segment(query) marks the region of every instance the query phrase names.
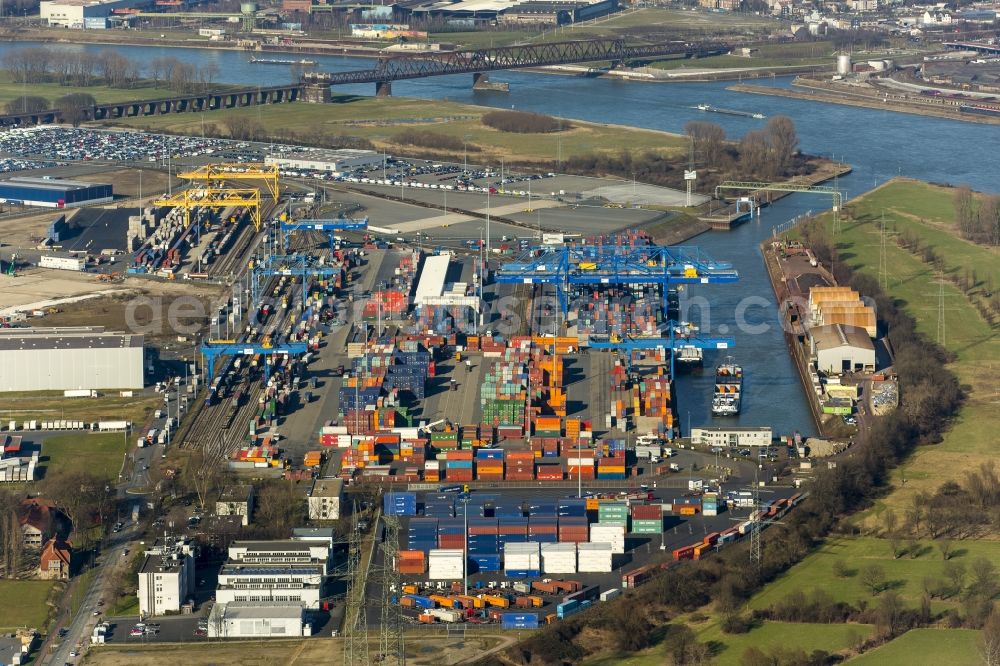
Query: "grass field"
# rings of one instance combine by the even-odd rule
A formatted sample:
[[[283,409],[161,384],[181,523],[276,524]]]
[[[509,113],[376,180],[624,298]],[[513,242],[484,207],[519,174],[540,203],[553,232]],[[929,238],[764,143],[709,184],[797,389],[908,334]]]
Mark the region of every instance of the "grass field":
[[[951,666],[976,666],[983,663],[977,652],[977,643],[981,632],[967,629],[913,629],[886,645],[868,652],[847,662],[853,665],[862,666],[874,666],[899,665],[919,666],[923,664],[947,664]]]
[[[7,631],[23,627],[33,628],[44,631],[50,611],[50,607],[47,602],[56,583],[55,581],[33,581],[0,579],[0,630]]]
[[[137,426],[143,423],[150,412],[158,406],[163,399],[157,396],[125,398],[114,396],[103,396],[96,398],[65,398],[60,391],[17,394],[16,397],[6,393],[0,395],[0,417],[5,427],[8,421],[13,420],[20,423],[29,420],[75,420],[89,422],[95,422],[105,420],[128,420]]]
[[[242,109],[206,115],[188,114],[119,120],[117,124],[196,134],[201,131],[203,121],[223,128],[228,116],[260,121],[272,133],[288,130],[311,136],[347,135],[368,138],[380,149],[431,152],[426,148],[403,147],[393,138],[408,129],[427,130],[468,142],[470,162],[478,164],[498,164],[501,158],[515,157],[520,161],[552,162],[575,154],[626,149],[655,149],[680,155],[688,145],[682,137],[665,133],[573,121],[571,129],[549,134],[522,134],[498,131],[484,125],[479,118],[491,109],[443,101],[429,101],[397,97],[385,98],[343,96],[335,99],[336,103],[325,105],[299,104]],[[445,157],[462,160],[463,147],[434,151]]]
[[[932,492],[947,479],[960,480],[964,472],[997,455],[996,433],[1000,430],[1000,400],[993,367],[1000,359],[1000,335],[996,329],[991,329],[957,287],[948,282],[943,286],[945,297],[945,347],[956,354],[957,360],[949,366],[968,390],[967,400],[941,444],[917,449],[892,476],[893,491],[869,512],[869,519],[888,505],[901,514],[919,492]],[[949,275],[975,268],[981,291],[989,275],[995,289],[1000,285],[1000,251],[964,241],[955,233],[954,190],[908,180],[895,180],[848,204],[851,219],[843,224],[843,233],[835,239],[841,257],[852,269],[877,276],[879,261],[879,225],[884,210],[887,229],[899,232],[906,228],[919,236],[943,258]],[[931,340],[937,339],[939,276],[933,268],[891,240],[887,241],[888,291],[917,322],[918,329]]]
[[[775,604],[794,591],[801,591],[807,594],[816,589],[824,590],[836,601],[843,601],[856,605],[861,601],[872,603],[874,598],[861,582],[859,573],[862,568],[870,564],[877,564],[884,569],[889,587],[898,593],[910,606],[915,606],[923,596],[922,582],[925,577],[941,578],[944,562],[937,548],[929,541],[919,541],[919,557],[911,558],[908,554],[893,560],[890,541],[871,537],[843,538],[830,538],[801,562],[767,586],[750,600],[749,605],[751,609],[761,609]],[[971,560],[981,556],[996,562],[1000,559],[1000,542],[986,541],[964,541],[957,545],[950,561],[963,563],[968,569]],[[839,559],[846,563],[850,576],[841,579],[834,574],[834,565]],[[953,606],[960,602],[949,600],[935,600],[932,609],[936,612]]]
[[[873,630],[872,625],[852,624],[815,624],[772,622],[764,622],[747,633],[738,635],[724,634],[716,621],[707,621],[703,626],[691,625],[699,641],[708,644],[713,656],[712,663],[716,666],[738,666],[746,649],[752,646],[766,651],[770,647],[780,646],[787,649],[803,649],[807,654],[815,650],[823,650],[832,654],[850,648],[860,638],[869,636]],[[584,666],[659,666],[670,662],[663,645],[659,645],[638,653],[627,655],[607,655],[583,661]]]
[[[116,479],[121,468],[129,437],[124,433],[80,433],[56,436],[47,439],[42,443],[41,456],[45,471],[70,468],[86,459],[86,469],[110,480]]]
[[[175,93],[169,90],[153,87],[148,84],[141,84],[135,88],[122,89],[103,86],[94,86],[83,88],[64,86],[54,83],[31,83],[26,85],[13,81],[9,73],[4,70],[0,70],[0,106],[5,105],[8,101],[26,95],[46,97],[51,103],[60,97],[75,92],[85,92],[91,94],[100,103],[154,98],[168,96]]]

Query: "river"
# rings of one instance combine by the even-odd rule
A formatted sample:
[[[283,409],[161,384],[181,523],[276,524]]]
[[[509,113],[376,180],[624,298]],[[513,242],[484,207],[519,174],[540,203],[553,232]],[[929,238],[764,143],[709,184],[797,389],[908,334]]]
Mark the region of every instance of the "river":
[[[710,120],[723,126],[731,139],[762,126],[767,121],[701,112],[691,107],[700,103],[790,117],[795,121],[803,152],[834,157],[852,165],[854,172],[838,181],[848,196],[855,196],[897,175],[944,183],[966,183],[977,190],[1000,191],[1000,131],[996,127],[928,117],[727,91],[728,82],[692,83],[643,83],[511,71],[494,73],[493,80],[510,82],[510,93],[472,92],[470,74],[393,82],[393,94],[531,111],[596,122],[621,124],[680,133],[690,119]],[[731,353],[745,368],[745,399],[741,416],[716,422],[748,426],[771,425],[778,434],[815,432],[801,384],[786,349],[773,294],[757,245],[777,226],[804,212],[829,207],[829,199],[793,194],[764,209],[759,219],[728,232],[705,233],[693,241],[715,259],[731,261],[742,275],[739,284],[695,287],[691,294],[706,297],[711,304],[710,318],[702,321],[705,334],[735,336],[736,348]],[[166,54],[197,65],[216,63],[223,83],[251,85],[292,82],[290,67],[250,63],[245,53],[212,49],[79,45],[59,45],[69,52],[112,48],[141,63]],[[679,416],[683,429],[711,422],[709,407],[715,353],[708,353],[704,370],[680,374],[677,383]],[[373,60],[309,55],[325,72],[371,68]],[[374,84],[340,87],[334,92],[372,95]],[[754,80],[755,84],[789,86],[790,78]],[[0,57],[11,48],[39,43],[2,43]],[[744,305],[743,326],[736,324],[740,304]]]

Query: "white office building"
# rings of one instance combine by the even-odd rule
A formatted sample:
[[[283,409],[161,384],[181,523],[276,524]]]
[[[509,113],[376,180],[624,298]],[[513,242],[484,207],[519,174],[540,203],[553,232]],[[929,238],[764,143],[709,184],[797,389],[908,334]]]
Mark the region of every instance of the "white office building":
[[[691,440],[693,444],[714,447],[766,447],[772,445],[773,433],[771,427],[696,427],[691,429]]]
[[[170,538],[157,540],[153,547],[145,552],[145,560],[139,574],[138,594],[140,615],[144,617],[163,615],[169,612],[179,612],[182,606],[193,595],[195,588],[195,570],[193,545],[190,541]]]
[[[248,602],[252,603],[271,602],[293,605],[299,604],[308,609],[318,609],[325,578],[328,572],[330,545],[321,541],[280,540],[276,541],[237,541],[229,547],[229,558],[220,571],[216,593],[216,603]]]
[[[343,488],[343,481],[337,477],[333,479],[317,479],[314,484],[310,495],[307,500],[308,506],[308,516],[310,520],[335,520],[340,518],[340,507]]]

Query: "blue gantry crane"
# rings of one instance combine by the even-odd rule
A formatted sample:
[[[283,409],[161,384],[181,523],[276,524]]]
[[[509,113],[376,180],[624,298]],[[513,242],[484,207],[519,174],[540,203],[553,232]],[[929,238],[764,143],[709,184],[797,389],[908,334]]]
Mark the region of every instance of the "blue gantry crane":
[[[289,220],[280,221],[280,230],[282,234],[283,246],[287,252],[290,247],[290,237],[293,232],[317,231],[327,234],[331,252],[332,254],[335,244],[335,236],[336,232],[353,231],[363,231],[368,229],[368,217],[360,218],[315,219]]]
[[[266,356],[275,355],[304,354],[308,348],[307,344],[303,342],[293,342],[274,345],[267,341],[259,343],[243,342],[232,340],[214,340],[205,342],[200,346],[200,351],[204,355],[207,381],[211,383],[214,373],[215,359],[220,356],[228,356],[245,355],[250,356],[260,354]],[[265,361],[264,369],[266,379],[269,375],[270,364]]]
[[[615,334],[608,336],[590,336],[588,345],[592,349],[607,349],[625,352],[626,361],[630,370],[632,363],[632,352],[638,350],[664,348],[670,352],[670,376],[675,377],[675,351],[687,347],[702,349],[728,349],[735,346],[735,340],[730,337],[700,337],[690,330],[669,321],[667,336],[628,336],[622,337]]]
[[[667,299],[667,286],[675,284],[733,283],[739,279],[738,273],[729,263],[714,261],[697,247],[687,246],[624,245],[598,244],[567,246],[542,246],[531,248],[513,260],[501,266],[494,277],[498,283],[519,284],[554,284],[563,312],[569,309],[565,291],[569,285],[592,285],[652,284],[662,286],[663,298]]]
[[[295,254],[281,256],[267,255],[251,268],[250,277],[251,302],[259,307],[263,295],[262,291],[266,282],[265,278],[273,276],[281,276],[300,277],[302,281],[302,303],[305,303],[309,285],[308,277],[330,277],[340,272],[340,267],[323,263],[318,259],[310,255]]]

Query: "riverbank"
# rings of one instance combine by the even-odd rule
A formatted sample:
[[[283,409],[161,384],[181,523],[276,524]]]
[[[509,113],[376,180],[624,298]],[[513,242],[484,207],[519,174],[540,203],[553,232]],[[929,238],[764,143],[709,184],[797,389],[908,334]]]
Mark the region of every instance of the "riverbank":
[[[908,95],[885,93],[870,88],[871,92],[850,89],[846,86],[840,86],[835,90],[831,90],[817,81],[799,77],[792,84],[807,89],[801,90],[746,84],[739,84],[727,87],[730,91],[796,99],[880,110],[884,110],[917,115],[944,118],[972,123],[987,124],[1000,124],[1000,118],[960,112],[957,106],[946,105],[929,99],[919,99]]]

